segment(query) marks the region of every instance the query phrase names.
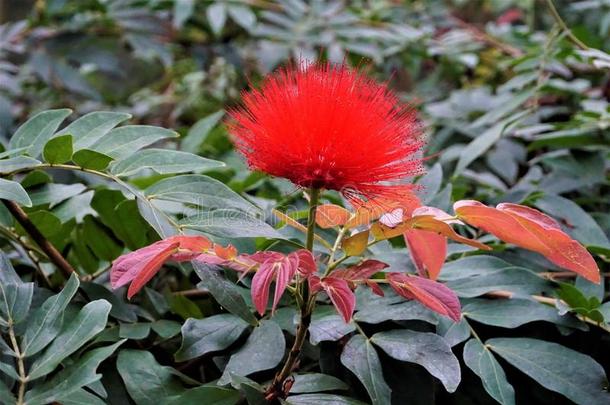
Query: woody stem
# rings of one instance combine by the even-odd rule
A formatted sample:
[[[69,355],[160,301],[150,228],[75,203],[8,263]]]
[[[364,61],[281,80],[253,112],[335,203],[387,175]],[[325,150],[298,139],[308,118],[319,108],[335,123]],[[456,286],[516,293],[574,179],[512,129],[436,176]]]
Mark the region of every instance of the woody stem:
[[[298,359],[307,336],[307,332],[311,322],[311,316],[315,303],[315,297],[309,295],[309,289],[307,280],[300,281],[299,289],[301,290],[302,302],[300,309],[300,320],[297,329],[294,343],[288,354],[286,361],[280,372],[276,374],[274,379],[266,394],[267,400],[273,400],[279,397],[285,397],[287,394],[283,388],[284,382],[290,375]],[[306,249],[313,252],[313,248],[315,231],[315,223],[316,212],[319,201],[320,193],[319,189],[312,188],[310,191],[310,197],[308,218],[306,240]]]

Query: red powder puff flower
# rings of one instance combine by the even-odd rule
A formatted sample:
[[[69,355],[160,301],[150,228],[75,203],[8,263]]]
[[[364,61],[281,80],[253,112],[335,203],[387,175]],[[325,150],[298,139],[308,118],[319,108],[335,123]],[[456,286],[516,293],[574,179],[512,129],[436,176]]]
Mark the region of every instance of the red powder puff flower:
[[[231,112],[229,128],[237,148],[245,157],[250,167],[275,176],[287,178],[299,186],[337,190],[348,196],[362,196],[368,199],[377,196],[396,196],[405,187],[396,187],[396,181],[421,172],[421,161],[417,154],[422,145],[421,131],[415,112],[399,102],[398,98],[389,91],[386,85],[376,83],[362,74],[347,67],[324,64],[285,68],[266,79],[260,89],[243,95],[244,106]]]

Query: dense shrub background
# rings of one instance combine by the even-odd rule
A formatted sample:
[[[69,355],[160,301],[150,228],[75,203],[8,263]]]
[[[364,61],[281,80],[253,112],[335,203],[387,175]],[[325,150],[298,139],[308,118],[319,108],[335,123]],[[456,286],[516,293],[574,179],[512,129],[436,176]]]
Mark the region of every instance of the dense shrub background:
[[[293,185],[249,171],[232,149],[222,122],[225,111],[240,102],[240,92],[280,65],[299,58],[328,60],[356,65],[420,108],[428,136],[428,174],[417,180],[423,202],[449,211],[453,200],[472,198],[491,204],[506,201],[534,206],[557,219],[567,232],[593,252],[605,276],[610,256],[610,132],[610,4],[606,1],[465,0],[423,1],[377,0],[250,0],[246,1],[144,0],[4,0],[0,4],[0,159],[11,158],[9,140],[26,119],[43,110],[66,108],[75,111],[47,118],[69,122],[95,110],[130,114],[129,123],[174,129],[180,136],[159,141],[154,147],[188,152],[226,163],[225,167],[199,159],[188,170],[216,178],[266,211],[267,229],[246,223],[211,232],[219,242],[230,242],[246,253],[270,246],[285,250],[289,244],[263,238],[274,235],[272,208],[291,206],[301,219],[307,214]],[[80,290],[43,255],[0,205],[0,285],[20,285],[16,297],[32,295],[31,314],[53,293],[61,291],[67,300],[56,317],[67,320],[90,311],[92,339],[75,354],[66,352],[46,373],[46,383],[30,384],[40,404],[49,398],[65,403],[141,404],[178,398],[184,403],[218,403],[235,401],[234,393],[191,388],[220,378],[230,355],[244,345],[245,335],[223,350],[197,358],[179,350],[188,322],[226,312],[215,295],[193,287],[201,280],[189,266],[167,268],[132,303],[106,289],[109,265],[118,255],[154,242],[166,223],[154,223],[154,209],[180,221],[196,206],[210,207],[204,194],[188,204],[169,198],[149,207],[116,188],[118,177],[135,190],[145,190],[176,171],[133,170],[105,179],[74,170],[32,170],[16,178],[27,191],[33,205],[25,212],[79,273]],[[606,281],[598,286],[559,270],[540,257],[496,242],[494,253],[483,255],[468,248],[453,246],[441,277],[462,299],[466,321],[455,326],[415,307],[392,314],[390,300],[360,306],[356,318],[367,335],[389,330],[434,332],[446,338],[461,364],[461,384],[451,395],[422,366],[398,361],[378,349],[383,374],[396,404],[493,403],[489,384],[514,388],[517,403],[609,403],[608,397],[595,395],[599,366],[576,356],[575,351],[588,355],[610,373],[610,302],[606,302]],[[317,327],[333,337],[308,348],[301,369],[335,376],[344,382],[328,380],[335,393],[370,402],[365,386],[338,360],[351,332],[334,314],[320,312]],[[534,358],[534,363],[548,368],[548,374],[508,356],[506,347],[527,358],[543,351],[522,352],[527,342],[507,341],[493,356],[507,377],[481,370],[486,386],[464,361],[464,343],[474,335],[481,339],[519,337],[557,343],[570,351],[551,345],[551,357]],[[412,267],[403,245],[379,245],[374,252],[379,258],[403,269]],[[7,328],[0,322],[1,377],[8,388],[14,384]],[[77,381],[65,377],[71,366],[87,361],[95,365]],[[286,307],[273,317],[290,337],[292,313]],[[48,391],[61,380],[76,387],[70,399]],[[236,379],[231,382],[243,392],[256,391],[256,382]],[[274,375],[270,370],[249,376],[260,384]],[[235,239],[239,225],[258,238]],[[186,221],[184,227],[207,231],[203,225]],[[149,127],[151,138],[171,135]],[[302,398],[292,403],[315,403],[323,398]],[[340,196],[327,192],[327,200],[340,203]],[[494,291],[513,292],[511,301]],[[97,363],[102,382],[93,382]],[[227,193],[227,204],[242,204]],[[0,161],[0,174],[12,173]],[[115,115],[116,125],[129,115]],[[126,339],[120,347],[104,346]],[[497,401],[512,402],[496,392]]]

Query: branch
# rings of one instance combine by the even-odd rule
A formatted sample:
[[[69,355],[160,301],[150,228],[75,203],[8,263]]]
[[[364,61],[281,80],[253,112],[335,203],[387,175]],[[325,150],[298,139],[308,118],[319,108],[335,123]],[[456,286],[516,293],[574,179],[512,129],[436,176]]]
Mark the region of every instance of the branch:
[[[50,242],[46,239],[38,229],[31,221],[23,209],[15,202],[3,199],[2,202],[13,216],[47,256],[62,272],[67,277],[76,272],[72,267]]]
[[[14,351],[18,367],[19,379],[19,383],[18,398],[16,404],[21,405],[25,404],[24,400],[26,383],[27,383],[27,376],[25,370],[24,356],[21,352],[15,334],[12,319],[9,319],[8,331],[11,344],[13,351]]]
[[[552,15],[556,22],[566,34],[572,43],[573,42],[576,46],[582,50],[587,50],[590,48],[576,37],[571,30],[567,25],[557,10],[552,0],[545,0],[547,7]]]

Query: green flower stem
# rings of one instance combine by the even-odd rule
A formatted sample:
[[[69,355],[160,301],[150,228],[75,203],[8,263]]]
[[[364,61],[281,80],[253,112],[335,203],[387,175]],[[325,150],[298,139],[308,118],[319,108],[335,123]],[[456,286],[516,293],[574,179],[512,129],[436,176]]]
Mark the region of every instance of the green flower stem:
[[[279,373],[277,373],[272,383],[266,392],[266,399],[270,401],[280,398],[286,398],[288,390],[284,388],[284,383],[288,378],[292,372],[299,357],[304,343],[306,339],[309,326],[310,326],[312,313],[315,306],[315,295],[309,295],[308,280],[303,280],[299,283],[298,288],[301,292],[300,297],[300,319],[295,336],[295,340],[284,365]],[[310,197],[306,239],[306,247],[309,251],[313,252],[316,219],[315,218],[321,190],[312,188],[309,193]]]

